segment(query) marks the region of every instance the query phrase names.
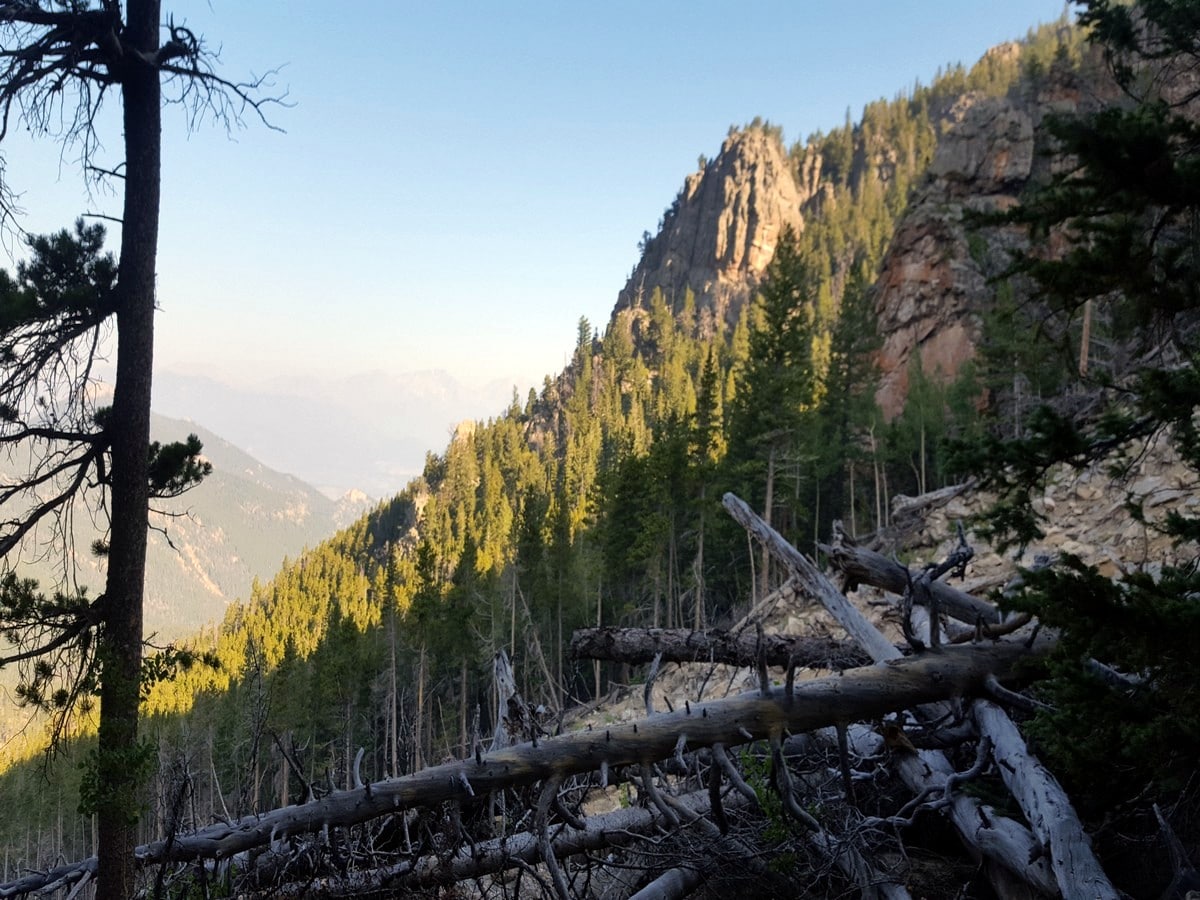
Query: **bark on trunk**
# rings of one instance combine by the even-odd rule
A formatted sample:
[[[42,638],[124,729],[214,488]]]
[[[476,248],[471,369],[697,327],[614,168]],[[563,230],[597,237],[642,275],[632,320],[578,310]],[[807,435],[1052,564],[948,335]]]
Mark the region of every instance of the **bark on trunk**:
[[[128,53],[120,71],[126,156],[117,313],[118,355],[111,418],[111,532],[100,655],[103,667],[98,753],[100,788],[97,810],[99,825],[99,898],[126,898],[133,894],[135,867],[133,855],[142,769],[137,765],[139,685],[142,652],[143,600],[149,500],[148,467],[156,261],[160,202],[161,101],[158,69]],[[160,4],[155,0],[129,0],[123,39],[152,56],[159,46]]]
[[[579,629],[574,632],[570,645],[570,656],[575,659],[595,659],[635,664],[648,663],[659,653],[663,662],[709,662],[752,667],[759,661],[760,642],[756,632],[746,630],[738,634],[720,630],[656,629],[604,627]],[[761,638],[762,659],[768,666],[817,668],[839,670],[865,664],[869,661],[865,654],[851,643],[827,638],[788,637],[776,634],[763,634]]]
[[[845,576],[851,586],[863,583],[902,595],[911,580],[917,578],[905,566],[871,550],[834,544],[820,546],[821,551],[829,556],[831,566]],[[938,581],[933,581],[930,587],[940,610],[955,619],[971,624],[998,624],[1001,620],[1000,611],[992,604]],[[923,602],[921,592],[915,592],[914,602]]]

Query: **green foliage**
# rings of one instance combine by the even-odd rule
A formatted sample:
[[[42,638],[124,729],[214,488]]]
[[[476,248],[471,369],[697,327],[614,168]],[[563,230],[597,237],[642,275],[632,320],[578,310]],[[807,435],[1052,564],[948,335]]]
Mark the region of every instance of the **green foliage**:
[[[55,320],[63,320],[71,328],[83,329],[95,324],[115,311],[113,305],[118,265],[112,255],[102,251],[106,230],[99,224],[86,227],[80,218],[71,232],[64,230],[52,235],[26,236],[25,242],[31,253],[30,261],[18,264],[15,278],[6,271],[0,271],[0,334],[8,335],[18,329]],[[15,353],[16,349],[5,340],[0,345],[6,353]]]
[[[775,521],[795,539],[824,531],[833,517],[883,525],[882,495],[945,477],[938,437],[974,427],[973,380],[947,384],[940,373],[913,372],[919,403],[893,428],[884,427],[874,401],[877,342],[870,285],[912,190],[933,156],[937,118],[968,79],[958,68],[925,89],[865,107],[861,119],[792,147],[789,159],[798,169],[819,159],[823,187],[800,232],[783,235],[757,302],[726,324],[697,308],[695,295],[653,292],[643,307],[619,311],[602,335],[580,318],[569,368],[496,418],[462,425],[442,453],[429,453],[422,476],[355,525],[283,564],[271,582],[253,584],[245,603],[231,605],[221,627],[146,663],[144,705],[155,738],[208,766],[233,816],[276,805],[297,780],[285,771],[278,747],[292,746],[307,781],[345,783],[356,746],[378,749],[363,761],[363,776],[370,779],[463,750],[465,723],[480,706],[482,733],[489,732],[488,666],[497,649],[509,651],[529,699],[550,706],[603,689],[610,672],[575,671],[564,661],[565,638],[580,625],[643,622],[684,625],[717,623],[747,598],[747,539],[718,506],[726,489],[762,504],[772,452],[776,461]],[[199,446],[188,440],[152,449],[154,489],[169,494],[204,472]],[[751,123],[780,139],[776,126]]]
[[[1163,438],[1193,473],[1200,472],[1196,417],[1200,404],[1196,323],[1200,305],[1200,263],[1197,214],[1200,209],[1200,129],[1172,90],[1181,72],[1160,79],[1161,65],[1188,67],[1200,49],[1200,4],[1190,0],[1144,0],[1131,5],[1089,0],[1081,17],[1109,60],[1128,98],[1090,114],[1056,118],[1049,123],[1064,161],[1047,184],[998,221],[1026,226],[1036,248],[1051,234],[1066,239],[1066,252],[1019,254],[1006,275],[1032,285],[1032,300],[1002,308],[988,329],[993,373],[1022,375],[1044,404],[1028,414],[1021,410],[993,433],[957,447],[958,468],[978,474],[1000,498],[988,521],[998,540],[1024,546],[1040,537],[1040,522],[1032,502],[1052,468],[1106,465],[1114,476],[1125,477],[1150,444]],[[1130,568],[1114,583],[1072,557],[1054,569],[1028,575],[1029,588],[1014,604],[1063,634],[1045,690],[1055,709],[1039,714],[1032,726],[1056,770],[1096,812],[1135,795],[1155,797],[1176,791],[1194,771],[1200,745],[1200,706],[1191,659],[1200,636],[1200,573],[1194,563],[1155,571]],[[1192,513],[1178,510],[1156,521],[1131,500],[1130,514],[1180,540],[1196,540],[1200,524]],[[1131,676],[1126,687],[1096,678],[1081,660],[1097,660]],[[1095,349],[1085,372],[1063,361],[1075,359],[1087,316]]]
[[[212,472],[212,463],[201,459],[202,445],[196,434],[190,434],[185,442],[172,442],[164,445],[157,441],[150,443],[148,471],[152,496],[162,498],[179,496],[197,484]]]
[[[123,783],[116,773],[126,777],[133,772],[136,783],[144,783],[154,769],[157,759],[157,749],[153,742],[144,740],[132,747],[103,753],[94,747],[81,765],[82,775],[79,791],[79,814],[88,816],[104,810],[131,825],[138,822],[145,808],[144,799],[124,793],[117,793],[113,786]]]
[[[1199,563],[1165,568],[1160,575],[1134,571],[1116,583],[1075,558],[1067,556],[1059,567],[1027,573],[1024,593],[1010,602],[1012,608],[1036,613],[1045,626],[1062,630],[1062,638],[1043,691],[1053,708],[1037,717],[1030,729],[1072,791],[1092,812],[1108,808],[1115,801],[1136,796],[1151,781],[1156,792],[1173,793],[1182,790],[1200,758],[1200,700],[1197,696],[1193,665],[1196,635],[1200,634]],[[1079,660],[1099,659],[1123,672],[1135,673],[1128,686],[1117,688],[1079,666]]]

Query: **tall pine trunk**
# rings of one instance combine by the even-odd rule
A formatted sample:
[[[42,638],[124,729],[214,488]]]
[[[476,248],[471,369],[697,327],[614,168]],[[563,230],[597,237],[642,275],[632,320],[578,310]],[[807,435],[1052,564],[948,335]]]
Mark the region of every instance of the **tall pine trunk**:
[[[126,159],[117,310],[118,351],[117,368],[109,430],[111,437],[111,532],[100,655],[103,667],[98,753],[99,898],[126,898],[134,894],[136,817],[144,767],[139,764],[138,719],[143,630],[143,602],[149,502],[148,457],[152,373],[155,276],[159,220],[161,144],[161,101],[159,73],[153,66],[129,56],[121,74]],[[125,39],[152,56],[159,45],[160,5],[156,0],[128,0]]]

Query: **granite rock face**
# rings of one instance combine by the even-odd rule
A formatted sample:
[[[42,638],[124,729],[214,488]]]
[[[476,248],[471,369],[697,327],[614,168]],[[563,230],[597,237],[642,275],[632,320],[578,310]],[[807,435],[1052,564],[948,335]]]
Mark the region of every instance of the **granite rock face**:
[[[1103,80],[1065,73],[1043,81],[1037,89],[1000,98],[966,93],[949,109],[932,163],[899,223],[880,270],[875,289],[876,324],[884,343],[878,357],[881,378],[876,397],[886,417],[896,417],[904,407],[911,363],[917,358],[926,375],[949,380],[974,356],[980,335],[981,312],[994,301],[995,287],[988,279],[1002,271],[1015,249],[1029,246],[1022,230],[998,227],[969,230],[964,221],[970,212],[1000,211],[1012,207],[1026,188],[1046,177],[1055,163],[1048,151],[1051,138],[1041,125],[1048,115],[1088,111],[1115,97],[1115,85]]]
[[[735,320],[742,303],[751,295],[775,250],[776,244],[785,227],[803,228],[801,208],[806,198],[796,181],[780,138],[768,129],[752,127],[728,135],[719,155],[685,180],[684,187],[665,214],[657,234],[645,243],[643,255],[618,298],[616,311],[646,307],[655,288],[660,289],[672,309],[679,309],[688,288],[694,293],[701,324]],[[820,172],[807,171],[806,184],[817,184]]]
[[[1001,209],[1013,204],[1032,173],[1035,150],[1033,118],[1010,99],[968,94],[953,106],[927,175],[898,226],[876,282],[877,327],[884,340],[878,359],[882,379],[876,397],[888,419],[900,413],[907,393],[910,361],[918,354],[923,372],[935,377],[952,377],[973,354],[978,336],[978,311],[980,299],[989,295],[982,260],[974,258],[963,220],[965,209]]]

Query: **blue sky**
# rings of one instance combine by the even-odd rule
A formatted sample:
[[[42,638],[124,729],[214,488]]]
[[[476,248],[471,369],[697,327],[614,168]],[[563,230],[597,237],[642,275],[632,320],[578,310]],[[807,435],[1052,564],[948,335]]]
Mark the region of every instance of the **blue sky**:
[[[294,106],[269,111],[281,134],[250,120],[232,135],[209,123],[189,133],[182,111],[166,111],[157,360],[161,368],[210,376],[237,385],[305,374],[322,377],[441,368],[470,383],[498,379],[526,388],[562,367],[581,314],[602,327],[632,265],[642,231],[652,230],[700,155],[715,155],[729,126],[761,116],[783,126],[788,141],[858,116],[864,103],[931,79],[940,64],[974,61],[986,48],[1061,14],[1058,0],[991,2],[624,2],[364,2],[343,5],[307,0],[214,0],[163,6],[222,49],[222,71],[235,78],[280,65],[276,80]],[[57,229],[85,210],[116,212],[116,197],[87,196],[69,156],[60,166],[58,146],[47,140],[6,146],[7,180],[23,194],[27,229]],[[109,150],[119,151],[119,129],[107,132]]]

